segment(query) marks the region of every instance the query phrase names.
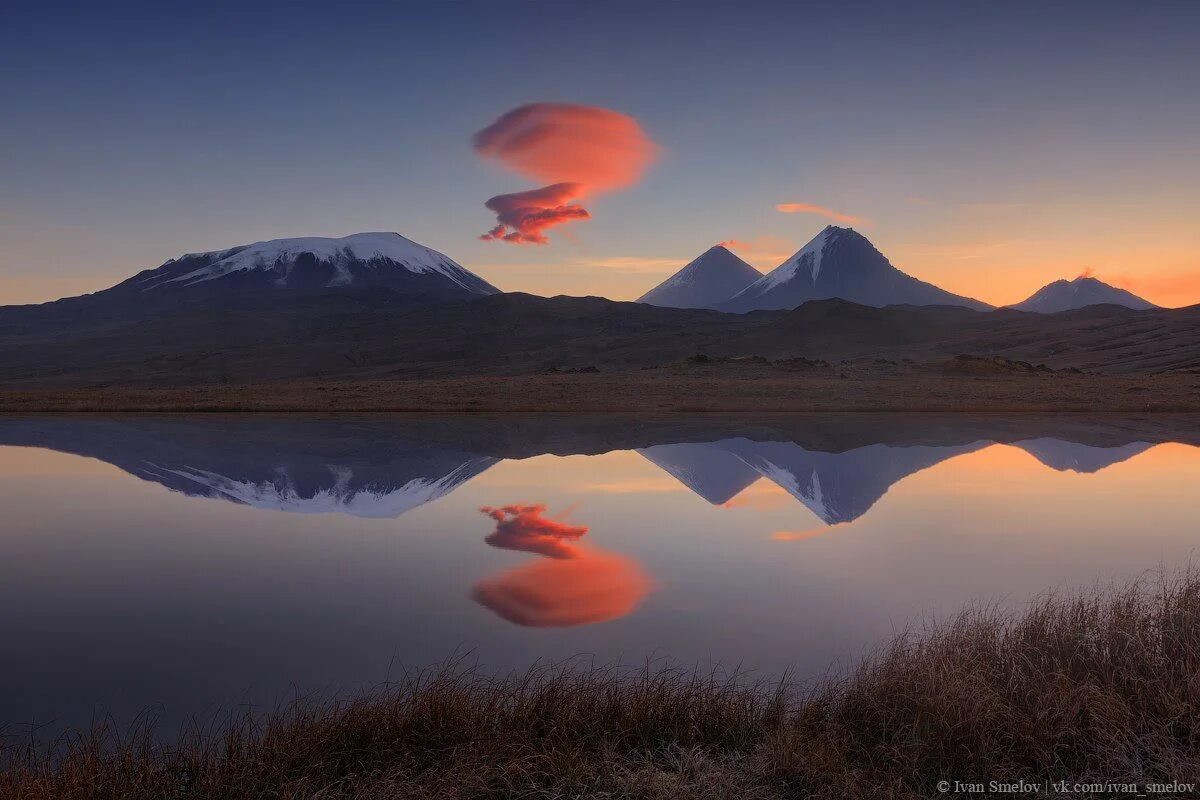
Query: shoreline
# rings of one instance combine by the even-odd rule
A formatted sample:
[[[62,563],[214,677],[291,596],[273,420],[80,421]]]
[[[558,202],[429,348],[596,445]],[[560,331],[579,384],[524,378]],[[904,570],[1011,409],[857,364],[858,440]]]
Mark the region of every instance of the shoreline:
[[[587,413],[769,413],[824,412],[1091,413],[1200,412],[1200,376],[1191,374],[1104,375],[1057,372],[961,375],[879,369],[844,370],[836,374],[796,374],[752,365],[732,367],[672,367],[609,373],[342,380],[315,380],[265,383],[152,387],[118,386],[0,386],[0,412],[226,412]]]
[[[177,743],[161,743],[149,723],[127,731],[110,723],[58,740],[52,749],[0,739],[0,800],[83,800],[104,786],[104,797],[304,797],[317,785],[340,797],[634,796],[651,798],[933,797],[948,775],[972,780],[1176,782],[1192,780],[1200,768],[1200,748],[1192,731],[1198,710],[1193,678],[1200,666],[1200,575],[1187,569],[1090,590],[1043,594],[1015,612],[972,606],[947,620],[898,635],[849,668],[801,683],[714,670],[701,673],[663,661],[639,669],[560,663],[500,676],[486,674],[457,659],[351,697],[308,697],[264,711],[230,710],[220,724],[192,726]]]

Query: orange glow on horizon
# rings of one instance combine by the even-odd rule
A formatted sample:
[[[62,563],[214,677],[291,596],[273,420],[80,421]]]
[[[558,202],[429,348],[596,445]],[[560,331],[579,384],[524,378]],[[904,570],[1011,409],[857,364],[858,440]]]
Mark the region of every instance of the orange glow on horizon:
[[[1089,276],[1131,292],[1153,303],[1170,309],[1200,303],[1200,236],[1193,247],[1184,242],[1156,244],[1152,237],[1124,240],[1123,236],[1100,240],[1017,238],[992,240],[953,234],[934,246],[914,239],[899,242],[873,241],[893,265],[915,277],[955,293],[1000,306],[1021,302],[1052,281]]]
[[[793,505],[797,501],[787,491],[767,478],[760,477],[720,507],[730,509],[743,508],[756,511],[766,511],[775,510]]]

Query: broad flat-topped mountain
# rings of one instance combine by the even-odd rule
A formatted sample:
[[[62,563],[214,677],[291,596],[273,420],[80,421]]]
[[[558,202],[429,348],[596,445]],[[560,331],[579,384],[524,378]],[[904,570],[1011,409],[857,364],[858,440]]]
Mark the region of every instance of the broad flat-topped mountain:
[[[761,278],[762,274],[722,245],[715,245],[656,287],[639,298],[638,302],[658,306],[678,308],[713,308],[732,297]]]
[[[0,309],[0,321],[19,310],[28,316],[68,313],[136,315],[195,304],[220,305],[278,304],[299,297],[328,294],[385,293],[396,299],[410,302],[457,301],[499,293],[498,289],[440,252],[413,242],[397,233],[376,232],[355,234],[341,238],[307,237],[277,239],[208,252],[186,254],[153,269],[146,270],[107,290],[39,305]]]
[[[838,298],[865,305],[880,307],[891,305],[949,305],[984,310],[992,307],[983,302],[954,294],[917,279],[899,270],[863,236],[852,229],[828,226],[803,248],[774,270],[717,306],[719,310],[740,313],[758,310],[792,309],[812,300]]]
[[[1125,290],[1110,285],[1092,277],[1081,276],[1069,281],[1064,279],[1052,282],[1039,290],[1026,300],[1009,307],[1022,311],[1049,314],[1091,306],[1105,304],[1121,306],[1137,310],[1147,310],[1159,307]]]
[[[388,425],[332,420],[223,418],[202,423],[182,417],[75,418],[58,427],[48,419],[0,419],[0,444],[45,447],[105,461],[134,476],[189,496],[215,499],[239,505],[295,513],[340,513],[367,518],[392,518],[446,495],[501,460],[457,446],[398,435]]]

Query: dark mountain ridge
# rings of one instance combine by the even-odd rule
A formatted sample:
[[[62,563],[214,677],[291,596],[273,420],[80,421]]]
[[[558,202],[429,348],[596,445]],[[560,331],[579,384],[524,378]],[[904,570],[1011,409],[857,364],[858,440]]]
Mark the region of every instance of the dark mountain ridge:
[[[995,356],[1113,373],[1200,369],[1200,307],[1143,311],[1097,306],[1048,316],[1005,310],[978,312],[948,306],[875,308],[837,300],[812,301],[795,310],[732,314],[709,310],[671,309],[593,297],[543,297],[513,293],[421,306],[398,306],[385,296],[311,296],[270,309],[196,307],[124,321],[82,322],[0,333],[0,379],[32,385],[173,385],[322,378],[377,378],[528,374],[555,368],[636,369],[680,362],[698,353],[727,358],[753,356],[841,360],[865,357],[937,362],[961,354]]]

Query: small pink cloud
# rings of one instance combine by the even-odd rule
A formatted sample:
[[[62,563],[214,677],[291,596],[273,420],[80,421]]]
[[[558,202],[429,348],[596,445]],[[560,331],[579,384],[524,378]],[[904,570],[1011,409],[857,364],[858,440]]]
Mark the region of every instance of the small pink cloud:
[[[577,557],[578,553],[575,543],[588,533],[589,527],[575,525],[545,516],[548,507],[543,504],[512,504],[499,507],[484,506],[479,510],[496,521],[496,529],[484,539],[490,545],[500,548],[528,552],[556,559],[569,559]]]
[[[850,225],[863,224],[867,221],[860,217],[844,214],[818,205],[803,203],[777,203],[776,210],[785,213],[808,213],[822,216],[834,221]]]
[[[560,183],[533,190],[495,196],[486,201],[485,206],[496,213],[498,224],[480,237],[484,241],[499,240],[522,244],[546,244],[548,240],[543,232],[552,227],[572,220],[590,218],[590,213],[582,206],[567,203],[578,198],[582,192],[581,184],[574,183]]]

